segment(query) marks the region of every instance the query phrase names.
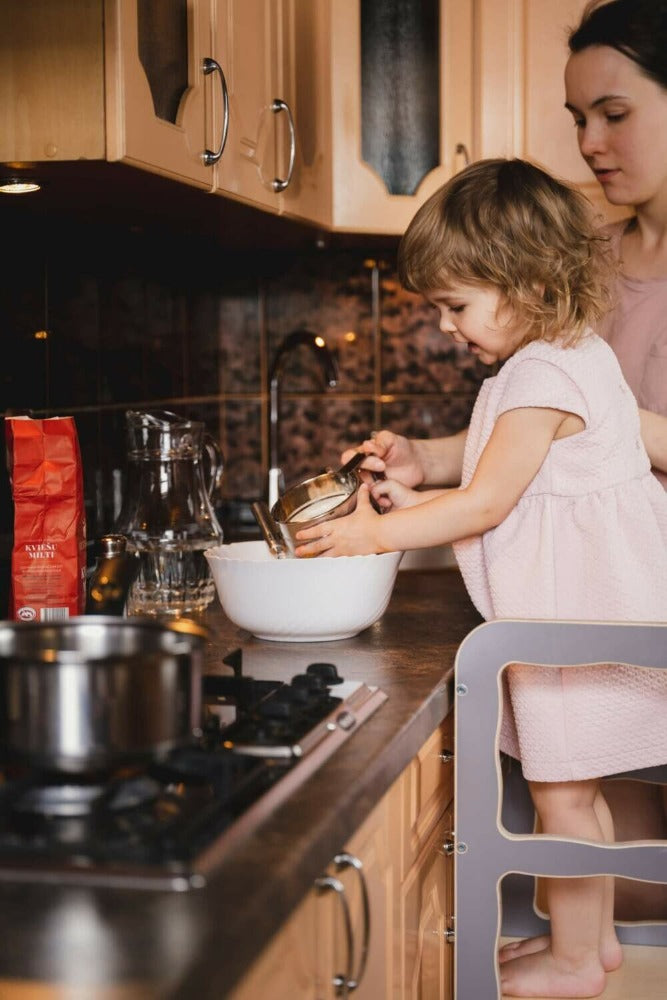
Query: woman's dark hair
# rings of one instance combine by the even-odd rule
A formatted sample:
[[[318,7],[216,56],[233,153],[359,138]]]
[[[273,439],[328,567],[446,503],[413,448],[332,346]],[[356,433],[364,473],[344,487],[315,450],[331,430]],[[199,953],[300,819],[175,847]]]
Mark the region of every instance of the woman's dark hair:
[[[613,48],[633,61],[647,77],[667,90],[667,0],[592,0],[585,7],[580,23],[569,35],[568,44],[571,53],[577,53],[591,46],[601,45]]]

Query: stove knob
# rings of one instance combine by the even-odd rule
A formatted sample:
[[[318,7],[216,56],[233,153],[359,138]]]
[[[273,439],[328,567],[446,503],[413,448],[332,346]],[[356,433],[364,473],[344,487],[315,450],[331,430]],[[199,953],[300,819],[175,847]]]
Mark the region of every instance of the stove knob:
[[[294,675],[291,681],[291,686],[295,688],[301,688],[313,693],[326,692],[327,686],[323,678],[313,673]]]
[[[323,662],[316,662],[309,665],[306,669],[307,674],[317,676],[322,678],[328,686],[338,684],[343,682],[343,678],[340,677],[334,664]]]

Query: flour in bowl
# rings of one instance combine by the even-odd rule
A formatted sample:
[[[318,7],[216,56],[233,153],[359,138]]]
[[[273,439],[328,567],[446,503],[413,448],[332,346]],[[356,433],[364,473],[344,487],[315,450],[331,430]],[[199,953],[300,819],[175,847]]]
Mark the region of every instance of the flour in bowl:
[[[289,522],[299,522],[311,520],[321,516],[329,512],[336,507],[346,498],[347,494],[342,493],[324,497],[311,501],[293,513],[288,519]]]

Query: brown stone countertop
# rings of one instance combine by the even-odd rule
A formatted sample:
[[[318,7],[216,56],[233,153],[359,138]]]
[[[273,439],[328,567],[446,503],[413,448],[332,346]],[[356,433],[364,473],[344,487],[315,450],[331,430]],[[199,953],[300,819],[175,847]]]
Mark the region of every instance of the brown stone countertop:
[[[344,678],[379,686],[388,696],[387,701],[259,826],[229,848],[202,888],[187,891],[105,888],[59,882],[17,883],[0,880],[0,999],[7,1000],[54,998],[61,1000],[186,1000],[225,997],[338,850],[342,847],[451,708],[450,684],[455,654],[464,637],[480,622],[456,569],[400,571],[388,610],[378,623],[352,639],[320,643],[263,642],[232,626],[217,606],[205,615],[212,636],[207,651],[206,672],[228,672],[221,659],[235,649],[242,649],[244,675],[288,679],[314,661],[333,661]]]

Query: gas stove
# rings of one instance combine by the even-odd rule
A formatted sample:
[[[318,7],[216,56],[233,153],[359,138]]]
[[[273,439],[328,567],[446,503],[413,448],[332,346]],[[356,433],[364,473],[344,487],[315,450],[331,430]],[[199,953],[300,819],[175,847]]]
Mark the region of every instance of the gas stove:
[[[202,729],[195,742],[162,758],[122,768],[112,774],[79,776],[38,772],[17,764],[0,765],[0,880],[67,882],[182,891],[204,887],[208,876],[235,845],[250,834],[281,803],[287,799],[387,698],[379,688],[341,678],[334,664],[314,661],[289,681],[257,679],[243,674],[241,650],[237,650],[223,661],[233,673],[204,675]]]

